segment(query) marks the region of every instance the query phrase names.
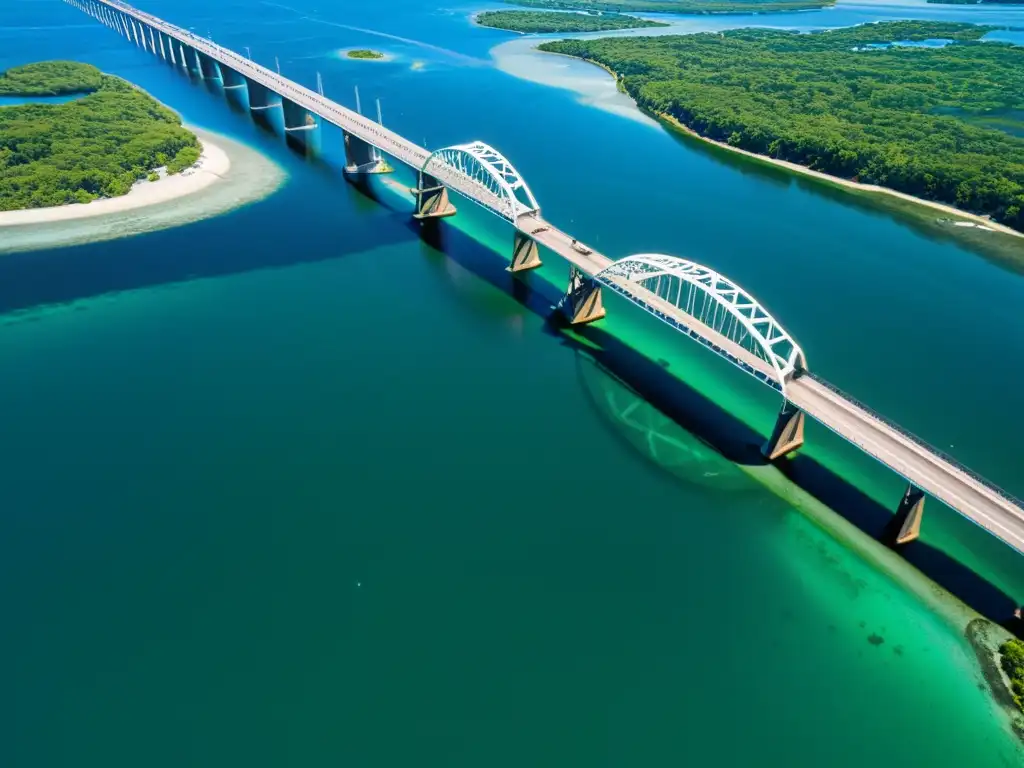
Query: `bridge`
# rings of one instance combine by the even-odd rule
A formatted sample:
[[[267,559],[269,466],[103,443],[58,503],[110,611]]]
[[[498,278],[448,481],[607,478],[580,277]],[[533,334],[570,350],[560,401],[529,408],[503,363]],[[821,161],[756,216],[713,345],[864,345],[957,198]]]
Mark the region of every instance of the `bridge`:
[[[605,315],[601,292],[611,290],[783,395],[781,412],[762,452],[768,461],[780,460],[803,446],[805,419],[808,415],[884,464],[907,481],[907,489],[898,505],[889,543],[897,547],[919,538],[926,494],[934,497],[1024,554],[1024,503],[810,372],[804,352],[783,327],[748,291],[710,268],[672,255],[640,254],[614,260],[585,245],[544,219],[532,191],[510,161],[489,145],[478,141],[429,151],[405,139],[376,122],[325,97],[321,86],[315,92],[241,55],[117,0],[64,0],[113,29],[131,43],[198,77],[219,80],[224,88],[245,92],[253,112],[281,109],[287,134],[313,148],[325,121],[343,132],[346,157],[345,173],[351,176],[391,172],[386,155],[417,172],[415,218],[426,221],[456,215],[450,191],[511,223],[514,233],[509,271],[519,273],[541,266],[540,245],[569,263],[569,282],[559,307],[571,324],[590,323]]]

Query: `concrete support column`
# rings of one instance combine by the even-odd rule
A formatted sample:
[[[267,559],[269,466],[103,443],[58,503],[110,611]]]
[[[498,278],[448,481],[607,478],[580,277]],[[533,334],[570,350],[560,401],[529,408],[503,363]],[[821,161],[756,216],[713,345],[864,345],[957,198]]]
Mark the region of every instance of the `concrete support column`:
[[[218,62],[209,56],[197,51],[196,56],[201,74],[204,79],[219,80],[223,81]]]
[[[179,58],[179,65],[188,72],[189,67],[187,58],[186,51],[184,44],[179,41],[177,44],[178,48]]]
[[[343,131],[346,162],[345,172],[351,174],[377,174],[390,173],[394,170],[377,149],[358,137]]]
[[[783,406],[777,419],[772,435],[762,448],[762,455],[770,461],[787,455],[799,449],[804,444],[804,431],[805,413],[787,401]]]
[[[259,111],[278,108],[282,108],[280,97],[259,82],[246,78],[248,90],[250,109],[253,111]]]
[[[542,265],[539,255],[538,245],[533,239],[523,232],[516,230],[514,236],[512,263],[508,269],[514,273],[534,269]]]
[[[418,187],[412,190],[416,196],[416,212],[413,217],[419,220],[446,217],[456,215],[457,209],[450,202],[447,188],[435,178],[421,172]]]
[[[289,144],[308,153],[315,152],[319,149],[321,131],[317,115],[305,108],[289,100],[282,97],[281,101],[282,106],[286,139]]]
[[[887,542],[893,546],[901,546],[909,543],[919,538],[924,509],[925,499],[924,493],[913,485],[909,484],[901,501],[895,516],[889,525],[886,532]]]
[[[223,64],[219,64],[219,69],[225,90],[234,89],[240,90],[247,89],[246,79],[237,71]]]
[[[1018,607],[1014,611],[1012,615],[1006,620],[1002,624],[1006,629],[1018,638],[1024,639],[1024,608]]]
[[[149,36],[151,50],[154,55],[157,54],[157,49],[155,39],[154,31],[152,27],[147,27]]]
[[[603,307],[601,290],[599,284],[589,278],[574,265],[571,265],[569,282],[566,294],[560,304],[563,313],[572,325],[592,322],[604,317],[606,313]]]

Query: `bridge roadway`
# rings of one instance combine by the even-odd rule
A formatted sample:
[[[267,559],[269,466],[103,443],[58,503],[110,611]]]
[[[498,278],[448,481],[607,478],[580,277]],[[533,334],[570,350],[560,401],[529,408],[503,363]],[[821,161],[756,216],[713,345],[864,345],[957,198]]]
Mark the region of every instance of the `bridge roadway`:
[[[1024,508],[1022,504],[929,446],[921,442],[839,392],[819,378],[805,373],[787,381],[785,396],[795,406],[896,472],[910,483],[939,500],[1024,554]],[[387,128],[228,49],[117,0],[95,0],[144,23],[220,62],[417,170],[421,169],[431,153]],[[724,350],[746,366],[770,378],[775,375],[768,363],[640,285],[614,276],[603,276],[602,283],[704,344]],[[513,223],[518,230],[593,277],[614,261],[593,249],[579,250],[570,236],[535,213],[518,216]],[[485,186],[440,165],[429,173],[451,189],[509,219],[507,206]]]

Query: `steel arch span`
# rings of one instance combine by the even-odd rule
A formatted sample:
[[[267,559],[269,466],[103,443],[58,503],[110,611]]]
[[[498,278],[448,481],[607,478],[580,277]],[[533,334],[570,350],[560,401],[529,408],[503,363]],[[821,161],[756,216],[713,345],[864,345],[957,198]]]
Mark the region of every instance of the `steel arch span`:
[[[458,191],[467,193],[493,212],[514,223],[520,215],[539,213],[540,207],[525,181],[512,164],[496,150],[488,145],[478,141],[472,143],[448,147],[432,152],[421,168],[421,174],[430,176]],[[483,191],[490,195],[478,195]]]
[[[786,381],[798,370],[806,370],[806,360],[802,349],[771,314],[747,291],[719,273],[689,260],[660,254],[637,254],[617,261],[595,274],[594,279],[610,287],[704,344],[749,373],[785,394]],[[642,299],[624,292],[616,284],[616,280],[639,285],[727,339],[732,344],[722,344],[680,324],[659,310],[656,304],[647,305]]]

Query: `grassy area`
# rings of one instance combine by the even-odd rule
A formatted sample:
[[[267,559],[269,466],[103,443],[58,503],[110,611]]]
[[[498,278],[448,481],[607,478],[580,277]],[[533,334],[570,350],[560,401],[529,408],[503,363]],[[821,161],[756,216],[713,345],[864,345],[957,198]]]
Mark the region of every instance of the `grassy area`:
[[[114,197],[126,194],[137,180],[147,178],[155,169],[164,166],[173,174],[197,162],[201,149],[197,137],[181,125],[180,117],[143,92],[121,79],[100,73],[94,66],[69,62],[45,62],[16,70],[17,89],[6,93],[33,96],[59,88],[62,93],[88,92],[83,98],[64,104],[31,103],[0,108],[0,211],[55,206],[71,203],[86,203],[101,197]],[[8,72],[0,80],[8,80]]]
[[[476,22],[483,26],[527,33],[572,33],[669,26],[663,22],[650,21],[631,16],[614,13],[596,13],[541,11],[487,11],[476,15]]]

